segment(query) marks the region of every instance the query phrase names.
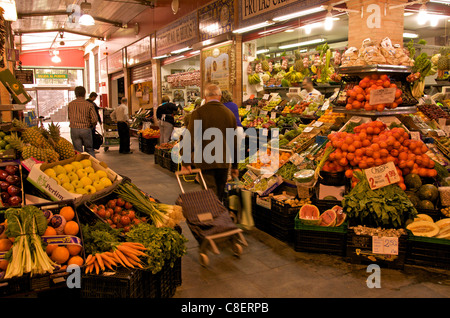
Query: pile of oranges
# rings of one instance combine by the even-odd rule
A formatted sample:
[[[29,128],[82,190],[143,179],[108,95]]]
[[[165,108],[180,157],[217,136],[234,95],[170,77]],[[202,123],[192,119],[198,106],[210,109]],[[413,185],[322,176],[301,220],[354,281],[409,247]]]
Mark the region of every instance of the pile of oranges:
[[[276,169],[280,167],[286,163],[290,158],[293,155],[289,152],[281,151],[278,154],[278,167],[273,166],[275,162],[271,160],[275,158],[272,156],[276,155],[269,149],[268,148],[266,153],[260,153],[254,162],[250,163],[251,166],[257,169],[268,168],[266,169],[272,168]]]
[[[397,127],[390,130],[386,130],[386,125],[380,121],[372,121],[355,127],[353,133],[341,132],[332,133],[328,136],[329,142],[326,147],[332,146],[335,150],[330,155],[323,168],[323,171],[332,172],[340,172],[344,171],[348,178],[352,177],[354,169],[365,169],[384,164],[390,162],[394,162],[400,177],[399,185],[402,189],[406,189],[402,176],[412,173],[417,174],[422,177],[434,177],[438,174],[434,168],[435,162],[427,156],[428,147],[420,140],[411,140],[408,133],[403,128]]]
[[[389,76],[385,74],[381,75],[377,74],[373,74],[365,77],[358,84],[347,90],[347,99],[346,110],[358,110],[375,111],[382,112],[385,108],[394,109],[403,103],[402,97],[402,90],[398,88],[396,84],[391,82]],[[370,94],[372,90],[386,89],[384,88],[394,88],[396,89],[394,102],[389,104],[382,104],[370,105]]]

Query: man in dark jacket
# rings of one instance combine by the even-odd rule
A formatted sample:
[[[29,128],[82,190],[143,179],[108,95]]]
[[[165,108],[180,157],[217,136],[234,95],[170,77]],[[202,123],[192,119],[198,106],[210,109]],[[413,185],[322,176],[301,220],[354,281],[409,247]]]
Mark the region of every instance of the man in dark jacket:
[[[159,122],[160,134],[160,143],[166,143],[170,141],[171,135],[174,127],[175,121],[174,116],[178,109],[174,103],[170,102],[170,98],[166,95],[162,97],[162,104],[158,107],[156,112],[156,116]]]
[[[182,171],[191,171],[191,165],[193,164],[196,168],[201,169],[207,187],[215,191],[220,201],[222,201],[228,176],[228,172],[231,163],[231,173],[232,177],[237,177],[239,172],[237,168],[238,164],[237,158],[238,154],[237,149],[236,136],[234,133],[227,141],[227,129],[231,129],[235,132],[237,127],[235,117],[232,111],[230,110],[220,102],[222,94],[220,89],[217,85],[211,84],[205,87],[205,104],[193,111],[187,129],[190,133],[191,149],[193,159],[193,163],[183,162]],[[221,145],[217,144],[216,137],[205,138],[205,131],[207,135],[218,131],[222,134]],[[198,153],[202,153],[199,159]]]
[[[97,100],[98,94],[94,92],[91,92],[87,100],[89,102],[94,106],[98,118],[97,122],[101,125],[102,125],[102,121],[99,112],[100,107],[95,103],[96,98]],[[96,126],[95,124],[92,128],[92,134],[93,138],[94,138],[96,131]],[[95,145],[95,143],[93,140],[93,144]]]

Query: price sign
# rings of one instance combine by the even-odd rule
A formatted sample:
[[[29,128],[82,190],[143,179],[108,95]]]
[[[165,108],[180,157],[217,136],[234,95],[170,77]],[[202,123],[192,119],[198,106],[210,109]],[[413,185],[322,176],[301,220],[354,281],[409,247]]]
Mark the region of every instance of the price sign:
[[[263,98],[261,99],[265,100],[268,100],[270,96],[269,94],[264,94]]]
[[[247,111],[250,111],[252,107],[251,105],[247,105],[246,108]]]
[[[395,98],[396,88],[383,88],[385,89],[381,89],[371,90],[370,95],[370,105],[385,104],[390,104],[394,102]]]
[[[271,112],[270,118],[272,119],[276,119],[277,113],[275,112]]]
[[[373,236],[372,239],[372,252],[375,254],[396,255],[398,255],[398,248],[399,243],[398,242],[398,237],[381,237]]]
[[[326,100],[321,109],[322,110],[324,111],[328,109],[330,104],[329,100]]]
[[[266,116],[268,113],[269,112],[265,110],[261,110],[260,113],[261,116]]]
[[[315,127],[309,126],[307,127],[302,131],[306,133],[307,133],[312,131],[314,128]]]
[[[413,140],[419,140],[419,141],[421,140],[420,133],[416,131],[411,131],[410,133],[412,141]]]
[[[317,121],[312,125],[315,127],[319,127],[323,125],[323,122]]]
[[[299,155],[298,153],[294,153],[289,159],[289,161],[293,163],[294,165],[298,166],[303,162],[304,158]]]
[[[388,162],[386,164],[370,168],[365,170],[365,174],[368,181],[371,189],[376,189],[380,188],[396,183],[400,181],[400,177],[395,166],[393,162]]]
[[[268,136],[268,129],[267,128],[263,128],[262,133],[263,136]]]

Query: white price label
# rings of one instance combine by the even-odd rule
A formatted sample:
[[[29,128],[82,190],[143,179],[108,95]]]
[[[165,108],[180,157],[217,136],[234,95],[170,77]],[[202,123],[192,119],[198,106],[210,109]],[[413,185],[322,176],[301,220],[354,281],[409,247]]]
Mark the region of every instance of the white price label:
[[[419,141],[421,140],[420,133],[416,131],[412,131],[410,133],[411,135],[411,139],[414,140],[419,140]]]
[[[289,161],[293,163],[294,165],[298,166],[303,162],[304,158],[299,155],[298,153],[294,153],[289,159]]]
[[[398,255],[399,246],[398,237],[381,237],[373,236],[372,239],[372,252],[375,254],[396,255]]]
[[[271,112],[271,114],[270,118],[272,119],[276,119],[277,113],[275,112]]]
[[[380,188],[396,183],[400,181],[400,177],[395,166],[393,162],[388,162],[386,164],[370,168],[365,170],[366,177],[369,183],[370,189],[376,189]]]
[[[307,127],[302,131],[307,133],[310,132],[315,128],[311,126],[309,126]]]
[[[376,89],[371,91],[370,94],[370,105],[385,104],[390,104],[394,102],[395,98],[396,88],[386,88],[382,89]]]
[[[267,128],[263,128],[262,133],[263,136],[268,136],[268,129]]]
[[[250,111],[252,107],[251,105],[247,105],[246,108],[247,111]]]
[[[323,124],[324,123],[320,121],[316,121],[313,125],[315,127],[321,127]]]
[[[268,113],[269,112],[265,110],[261,110],[260,113],[261,116],[266,116]]]
[[[269,94],[264,94],[263,98],[261,99],[265,100],[268,100],[270,96]]]

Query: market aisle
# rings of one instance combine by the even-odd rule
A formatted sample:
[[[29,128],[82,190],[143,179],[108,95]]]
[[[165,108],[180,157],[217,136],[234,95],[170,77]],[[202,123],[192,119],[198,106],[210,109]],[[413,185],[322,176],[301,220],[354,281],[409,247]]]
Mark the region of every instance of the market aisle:
[[[198,244],[184,221],[181,225],[184,234],[188,239],[188,251],[182,260],[182,284],[177,290],[175,297],[180,298],[216,297],[221,298],[235,297],[239,298],[250,297],[262,298],[317,297],[388,297],[392,298],[419,297],[450,297],[450,271],[406,265],[404,271],[381,268],[381,289],[371,289],[367,287],[366,280],[371,273],[366,273],[367,267],[348,263],[342,257],[329,255],[295,252],[293,247],[257,229],[246,231],[246,238],[249,244],[244,250],[242,257],[238,259],[233,256],[231,249],[226,246],[220,246],[221,255],[210,254],[210,266],[206,269],[198,263]],[[109,167],[118,173],[128,177],[140,188],[163,202],[173,204],[180,192],[176,179],[173,173],[154,164],[154,156],[139,152],[137,138],[132,138],[132,149],[134,153],[130,155],[119,154],[117,148],[111,148],[107,153],[102,150],[97,154],[97,158],[107,163]],[[184,183],[187,192],[200,188],[195,183]]]

